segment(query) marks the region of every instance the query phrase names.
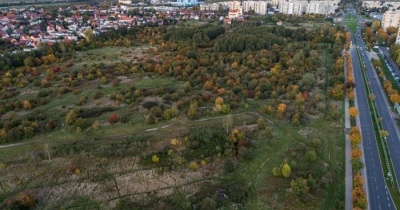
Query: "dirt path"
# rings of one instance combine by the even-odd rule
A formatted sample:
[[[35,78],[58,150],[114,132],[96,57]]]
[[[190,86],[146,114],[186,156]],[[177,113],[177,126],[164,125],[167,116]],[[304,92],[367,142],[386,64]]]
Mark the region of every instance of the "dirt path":
[[[11,147],[25,144],[27,142],[24,142],[22,143],[11,144],[5,145],[0,145],[0,149],[3,148]]]

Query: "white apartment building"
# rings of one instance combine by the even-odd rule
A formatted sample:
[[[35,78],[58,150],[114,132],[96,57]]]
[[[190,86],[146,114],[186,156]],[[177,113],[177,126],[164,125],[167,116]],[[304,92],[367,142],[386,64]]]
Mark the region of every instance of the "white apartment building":
[[[196,0],[178,0],[175,2],[171,2],[172,5],[177,6],[194,6],[198,4],[198,1]]]
[[[267,13],[267,8],[268,2],[266,1],[243,1],[243,6],[242,4],[243,10],[244,12],[248,12],[252,10],[254,10],[255,13],[261,15],[266,15]]]
[[[229,7],[229,10],[242,10],[242,12],[248,12],[252,10],[257,14],[264,15],[268,14],[267,13],[267,9],[268,3],[272,5],[273,7],[273,5],[272,1],[267,1],[229,1],[216,3],[208,4],[201,4],[200,6],[200,10],[206,10],[217,11],[220,6],[225,9]]]
[[[239,10],[241,7],[241,1],[231,1],[227,2],[220,2],[223,3],[227,3],[227,5],[230,11],[231,10]]]
[[[222,1],[221,3],[217,3],[205,4],[200,4],[200,10],[203,11],[218,11],[218,10],[220,6],[224,9],[227,9],[228,7],[226,5],[222,4],[221,5]]]
[[[279,11],[284,14],[302,15],[304,13],[309,14],[313,13],[314,14],[321,14],[325,15],[333,13],[335,13],[335,9],[337,9],[338,8],[339,0],[335,0],[331,1],[327,0],[321,1],[312,1],[302,0],[296,1],[288,0],[284,0],[279,2]]]
[[[372,8],[380,8],[382,3],[381,1],[363,1],[362,4],[363,7]]]
[[[303,14],[306,2],[302,2],[298,1],[295,2],[291,1],[281,1],[279,4],[279,12],[285,14],[301,15]]]
[[[338,7],[339,1],[335,0],[337,1],[310,1],[307,5],[306,10],[305,8],[305,13],[310,14],[321,14],[325,15],[335,13],[335,9]]]
[[[383,29],[386,31],[387,28],[392,26],[394,27],[398,27],[400,20],[400,10],[395,10],[397,11],[388,11],[383,14],[382,18],[382,22],[381,24]]]
[[[131,5],[132,3],[132,1],[130,0],[119,0],[118,2],[121,4]]]

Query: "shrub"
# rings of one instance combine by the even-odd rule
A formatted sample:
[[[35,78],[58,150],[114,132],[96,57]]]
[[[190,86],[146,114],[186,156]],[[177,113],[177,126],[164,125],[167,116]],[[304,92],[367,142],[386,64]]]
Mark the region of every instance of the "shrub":
[[[273,175],[276,177],[278,177],[282,175],[281,168],[279,167],[274,167],[272,170]]]
[[[266,126],[265,122],[263,118],[259,117],[257,120],[258,129],[263,130],[264,130]]]
[[[353,169],[354,172],[359,172],[364,166],[364,164],[361,160],[357,159],[351,159],[351,162]]]
[[[198,169],[199,167],[197,163],[193,161],[189,164],[189,169],[194,171]]]
[[[158,122],[157,118],[153,115],[151,114],[149,115],[147,115],[146,118],[146,123],[149,124],[154,124]]]
[[[92,127],[94,130],[98,130],[100,128],[100,124],[99,121],[96,120],[92,125]]]
[[[109,117],[109,122],[112,124],[116,123],[120,121],[120,116],[116,113],[112,113]]]
[[[299,195],[304,194],[308,192],[310,188],[307,183],[307,180],[302,178],[296,178],[296,179],[291,181],[291,187],[293,191],[296,195]]]
[[[164,119],[169,120],[175,117],[176,117],[179,112],[176,106],[175,106],[171,107],[171,108],[164,111],[163,113],[163,117]]]
[[[316,159],[317,158],[316,153],[314,150],[310,150],[306,152],[306,157],[309,162],[314,162]]]
[[[162,116],[163,112],[161,108],[157,106],[156,107],[152,107],[150,110],[151,114],[158,118]]]

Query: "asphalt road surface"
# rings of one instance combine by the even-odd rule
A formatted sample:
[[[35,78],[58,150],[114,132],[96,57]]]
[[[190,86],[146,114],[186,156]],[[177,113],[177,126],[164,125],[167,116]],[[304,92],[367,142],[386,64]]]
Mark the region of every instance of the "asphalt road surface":
[[[380,209],[385,210],[396,209],[386,185],[381,162],[379,155],[378,148],[373,126],[370,110],[368,104],[368,97],[365,89],[360,66],[358,60],[357,52],[355,48],[350,51],[353,62],[353,70],[357,93],[356,98],[357,98],[358,108],[360,112],[360,126],[363,138],[363,144],[366,170],[367,174],[365,174],[366,183],[368,187],[369,209],[374,210],[378,210]],[[360,43],[360,39],[357,33],[352,38],[352,42],[357,45]],[[361,48],[360,51],[366,50],[365,48]]]

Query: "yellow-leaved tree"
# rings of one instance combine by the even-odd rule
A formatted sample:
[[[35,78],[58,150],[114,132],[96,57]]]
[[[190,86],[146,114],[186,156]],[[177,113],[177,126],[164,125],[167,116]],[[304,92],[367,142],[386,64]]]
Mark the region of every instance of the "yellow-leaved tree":
[[[284,163],[281,170],[282,174],[282,176],[286,178],[290,177],[291,173],[291,167],[288,165],[290,164]]]
[[[283,103],[280,103],[277,107],[277,115],[279,118],[283,118],[284,115],[286,111],[287,105]]]
[[[356,107],[350,107],[349,110],[349,114],[351,117],[355,117],[359,115],[359,112]]]

